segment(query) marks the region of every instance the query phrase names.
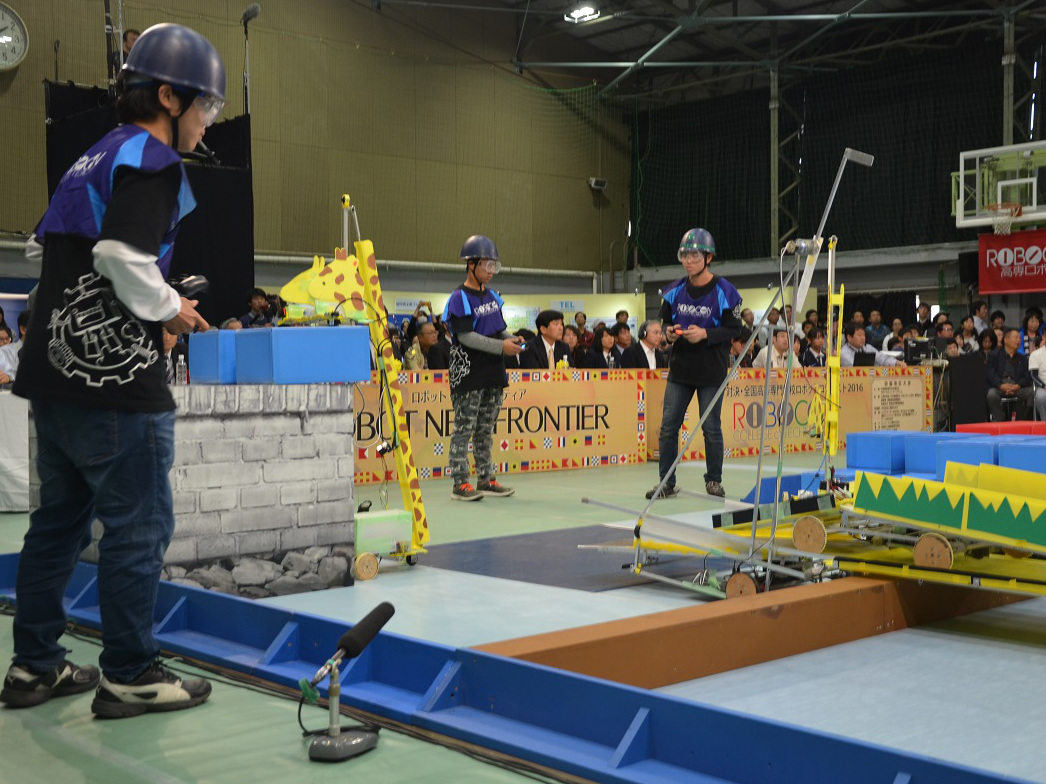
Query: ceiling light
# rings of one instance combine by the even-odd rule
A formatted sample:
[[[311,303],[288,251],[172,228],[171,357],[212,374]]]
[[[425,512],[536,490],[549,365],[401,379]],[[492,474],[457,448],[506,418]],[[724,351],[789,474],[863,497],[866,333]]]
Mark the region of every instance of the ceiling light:
[[[576,24],[584,22],[588,22],[597,19],[600,15],[600,11],[592,6],[586,5],[581,5],[564,15],[564,20]]]

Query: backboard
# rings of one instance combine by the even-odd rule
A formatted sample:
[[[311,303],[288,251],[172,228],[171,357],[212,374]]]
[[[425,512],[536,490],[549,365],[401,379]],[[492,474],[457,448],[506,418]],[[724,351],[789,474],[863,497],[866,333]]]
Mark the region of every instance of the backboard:
[[[1011,221],[1016,229],[1021,224],[1046,224],[1046,140],[1021,144],[961,152],[959,160],[959,171],[952,173],[952,211],[958,228],[991,227],[992,217],[987,205],[1010,202],[1021,205],[1022,213]]]

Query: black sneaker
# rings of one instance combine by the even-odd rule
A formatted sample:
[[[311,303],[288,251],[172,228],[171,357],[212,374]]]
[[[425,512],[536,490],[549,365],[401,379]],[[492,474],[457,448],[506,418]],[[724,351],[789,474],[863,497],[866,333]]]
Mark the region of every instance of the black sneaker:
[[[467,482],[453,486],[451,500],[466,501],[475,501],[482,500],[484,494],[469,483]]]
[[[725,491],[719,481],[710,480],[706,482],[706,494],[722,498],[726,497]]]
[[[100,675],[98,669],[92,666],[81,667],[67,660],[65,660],[52,670],[43,674],[38,674],[17,665],[12,665],[5,678],[3,688],[0,692],[0,701],[11,708],[22,708],[35,706],[43,703],[54,697],[68,696],[89,691],[98,685]]]
[[[126,684],[115,683],[103,676],[91,707],[92,712],[100,718],[123,718],[137,716],[149,712],[162,712],[186,709],[200,704],[208,698],[211,692],[211,685],[207,680],[200,678],[185,680],[156,661],[133,682]]]
[[[657,499],[666,499],[675,497],[679,492],[678,488],[674,486],[664,486],[656,496]],[[657,486],[646,493],[645,496],[648,499],[654,499],[657,488]]]
[[[478,489],[484,496],[507,497],[512,496],[515,492],[513,488],[509,488],[502,485],[494,478],[487,482],[479,482]]]

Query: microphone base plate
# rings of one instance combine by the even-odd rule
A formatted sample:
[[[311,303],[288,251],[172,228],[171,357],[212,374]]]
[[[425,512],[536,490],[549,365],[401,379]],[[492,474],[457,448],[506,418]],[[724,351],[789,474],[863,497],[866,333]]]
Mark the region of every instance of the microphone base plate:
[[[340,762],[362,754],[376,747],[379,735],[375,732],[362,730],[345,730],[335,736],[323,735],[315,738],[310,745],[309,752],[309,760],[324,762]]]

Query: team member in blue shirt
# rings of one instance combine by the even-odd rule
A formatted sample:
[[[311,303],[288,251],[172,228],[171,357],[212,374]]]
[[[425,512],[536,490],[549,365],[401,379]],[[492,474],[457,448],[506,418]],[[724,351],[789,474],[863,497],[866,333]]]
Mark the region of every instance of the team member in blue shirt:
[[[477,501],[486,496],[509,497],[515,490],[500,485],[494,476],[491,453],[493,432],[502,404],[507,381],[504,356],[515,357],[523,351],[523,339],[509,333],[502,313],[503,301],[497,292],[486,286],[501,268],[496,246],[488,236],[475,235],[466,239],[460,254],[467,268],[466,281],[451,294],[444,309],[443,320],[453,336],[450,363],[450,384],[455,426],[451,435],[449,461],[453,480],[452,499],[464,501]],[[477,487],[469,483],[468,445],[471,438],[477,477]]]
[[[178,223],[196,206],[179,153],[193,150],[224,104],[225,70],[218,52],[201,34],[177,24],[160,24],[143,33],[131,51],[118,81],[117,115],[122,123],[87,151],[64,175],[25,253],[42,261],[41,278],[14,393],[30,399],[38,437],[37,468],[41,483],[39,506],[31,515],[16,576],[17,606],[13,626],[14,660],[4,680],[0,701],[15,709],[98,688],[90,710],[101,718],[118,718],[192,707],[206,700],[212,689],[205,679],[183,679],[158,663],[159,646],[153,636],[154,610],[163,558],[175,526],[169,475],[174,455],[174,401],[165,381],[162,331],[178,334],[209,327],[194,306],[166,283]],[[102,631],[101,669],[71,663],[59,639],[67,624],[62,598],[96,517],[102,523],[97,579]]]
[[[707,494],[725,498],[722,482],[724,444],[721,423],[721,397],[711,404],[729,369],[731,339],[738,334],[742,325],[740,295],[732,284],[712,273],[710,267],[715,254],[714,240],[708,230],[697,228],[686,232],[676,255],[686,271],[686,276],[665,289],[659,315],[671,344],[668,379],[665,392],[662,424],[659,437],[659,478],[669,477],[657,498],[667,498],[678,494],[673,466],[678,453],[679,433],[687,408],[696,392],[702,416],[711,407],[703,425],[706,458],[705,489]],[[655,488],[646,494],[647,499],[655,497]]]

